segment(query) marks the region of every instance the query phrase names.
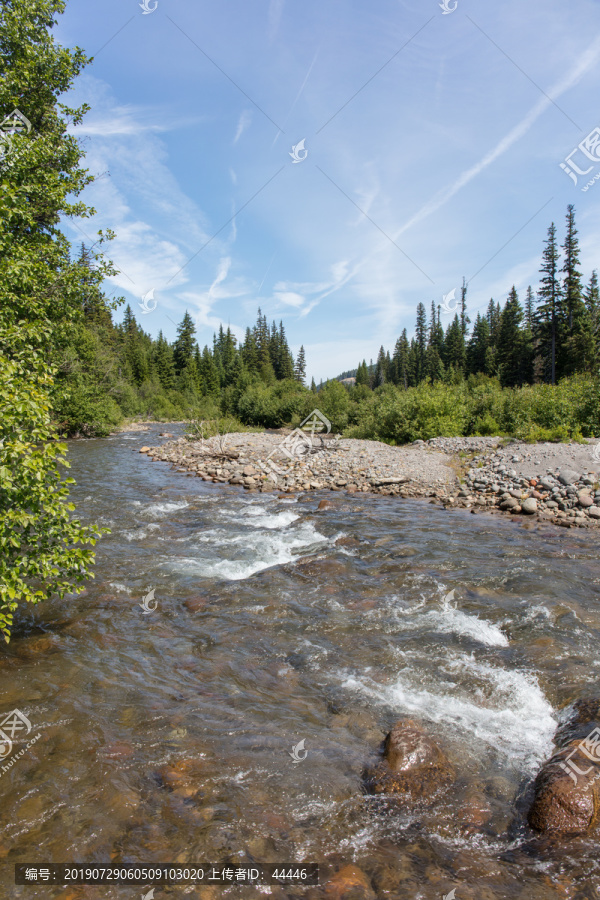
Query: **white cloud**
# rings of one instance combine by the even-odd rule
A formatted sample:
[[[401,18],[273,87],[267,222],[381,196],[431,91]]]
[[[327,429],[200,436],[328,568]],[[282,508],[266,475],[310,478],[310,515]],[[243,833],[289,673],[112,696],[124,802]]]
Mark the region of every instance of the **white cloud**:
[[[279,27],[284,5],[284,0],[270,0],[268,15],[268,35],[270,40],[273,40],[277,33]]]
[[[423,206],[395,235],[395,240],[414,225],[431,215],[444,205],[472,180],[494,162],[528,132],[537,119],[552,105],[552,100],[559,97],[578,82],[596,63],[600,54],[600,36],[588,48],[566,76],[556,83],[547,96],[543,96],[523,119],[490,151],[477,163],[462,173],[452,184],[445,188]]]
[[[232,262],[231,257],[224,257],[219,260],[215,277],[206,291],[185,291],[178,294],[177,299],[183,307],[189,310],[195,322],[198,333],[198,339],[201,344],[209,343],[213,332],[218,330],[222,324],[225,330],[228,326],[239,341],[243,340],[245,332],[244,328],[231,323],[212,309],[216,304],[224,300],[234,300],[245,296],[247,292],[247,286],[238,278],[229,283],[229,278]],[[211,335],[200,335],[204,330],[208,330]]]
[[[250,110],[244,110],[239,117],[237,129],[233,142],[234,146],[236,144],[244,132],[250,125],[252,121],[252,115]]]

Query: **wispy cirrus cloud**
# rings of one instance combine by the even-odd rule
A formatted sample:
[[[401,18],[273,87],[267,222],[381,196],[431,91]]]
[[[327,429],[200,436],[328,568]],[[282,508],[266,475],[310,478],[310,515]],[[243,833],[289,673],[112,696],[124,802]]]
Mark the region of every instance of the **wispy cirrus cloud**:
[[[233,142],[234,146],[237,143],[242,135],[249,127],[252,121],[252,114],[250,110],[244,110],[241,114],[239,118],[236,133]]]
[[[395,238],[399,237],[415,225],[440,209],[462,189],[486,169],[523,137],[546,110],[553,105],[551,101],[555,100],[580,81],[582,77],[596,65],[600,56],[600,37],[597,37],[572,67],[569,72],[550,89],[547,96],[542,96],[525,117],[515,126],[478,162],[466,170],[451,184],[440,192],[429,201],[396,232]]]

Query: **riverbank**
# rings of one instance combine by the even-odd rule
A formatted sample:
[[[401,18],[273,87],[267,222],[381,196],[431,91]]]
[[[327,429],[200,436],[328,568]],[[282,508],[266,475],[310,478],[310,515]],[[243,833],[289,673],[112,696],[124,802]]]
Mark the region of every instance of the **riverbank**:
[[[496,437],[458,438],[438,438],[397,447],[370,440],[314,438],[312,449],[294,440],[294,433],[283,430],[278,433],[237,433],[204,441],[192,441],[163,432],[166,442],[154,447],[144,446],[139,450],[152,460],[167,462],[180,471],[196,475],[206,481],[240,486],[249,491],[292,493],[327,490],[352,494],[396,496],[402,498],[426,498],[445,507],[538,519],[564,527],[600,528],[600,465],[596,442],[567,444],[508,442]]]

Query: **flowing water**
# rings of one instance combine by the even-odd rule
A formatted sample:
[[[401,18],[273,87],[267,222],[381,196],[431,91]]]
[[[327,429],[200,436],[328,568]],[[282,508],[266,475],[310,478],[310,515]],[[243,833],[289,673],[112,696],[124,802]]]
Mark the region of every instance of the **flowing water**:
[[[597,535],[458,511],[448,512],[423,502],[331,494],[335,508],[317,512],[318,494],[289,500],[202,482],[135,453],[142,443],[159,443],[158,427],[145,436],[125,434],[69,446],[79,518],[113,529],[97,546],[96,577],[83,594],[27,610],[9,647],[0,652],[0,714],[21,709],[41,736],[0,779],[0,892],[8,898],[138,898],[143,891],[136,887],[14,885],[14,862],[133,863],[255,861],[320,863],[325,873],[351,863],[365,871],[378,897],[440,899],[454,888],[456,898],[593,898],[600,885],[599,841],[584,837],[553,844],[537,840],[524,824],[528,788],[542,761],[552,752],[555,727],[574,698],[600,695],[600,567]],[[363,766],[374,760],[383,735],[401,717],[418,720],[449,756],[457,772],[452,790],[432,807],[390,808],[361,792]],[[322,888],[158,887],[156,896],[323,896]],[[153,588],[156,610],[147,614],[139,604]]]

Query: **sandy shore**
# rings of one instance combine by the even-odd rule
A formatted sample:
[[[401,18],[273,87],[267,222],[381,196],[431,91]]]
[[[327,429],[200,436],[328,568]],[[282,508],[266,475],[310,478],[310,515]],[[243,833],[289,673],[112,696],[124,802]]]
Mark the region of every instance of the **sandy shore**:
[[[284,493],[327,490],[405,498],[425,497],[448,508],[454,507],[541,519],[565,527],[600,528],[600,441],[564,444],[509,442],[493,437],[471,438],[439,438],[397,447],[369,440],[314,438],[311,443],[297,434],[283,431],[276,433],[237,433],[205,441],[174,440],[165,432],[166,442],[156,447],[143,446],[140,450],[154,460],[168,462],[178,470],[201,477],[206,481],[238,485],[249,491],[277,491]]]

